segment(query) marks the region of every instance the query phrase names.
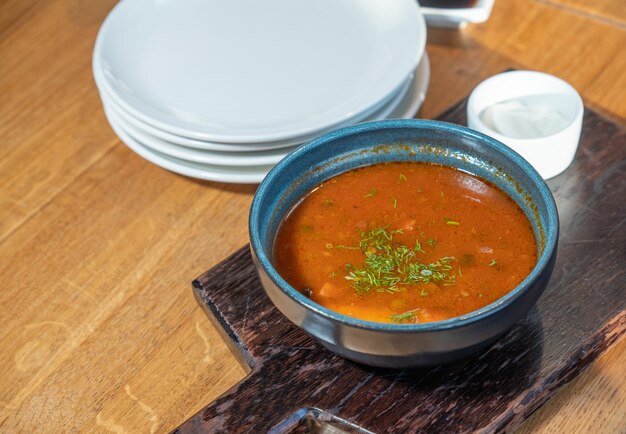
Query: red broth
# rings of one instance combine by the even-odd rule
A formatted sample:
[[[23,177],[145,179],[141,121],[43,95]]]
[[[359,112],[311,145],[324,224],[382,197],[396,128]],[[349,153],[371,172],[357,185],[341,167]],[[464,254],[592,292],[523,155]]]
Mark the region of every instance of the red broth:
[[[444,320],[474,311],[495,301],[514,289],[532,270],[537,261],[537,246],[530,222],[517,204],[503,191],[483,179],[449,167],[422,163],[395,162],[373,165],[343,173],[319,185],[299,202],[282,222],[275,242],[274,265],[287,282],[317,303],[341,314],[376,322],[417,323]]]

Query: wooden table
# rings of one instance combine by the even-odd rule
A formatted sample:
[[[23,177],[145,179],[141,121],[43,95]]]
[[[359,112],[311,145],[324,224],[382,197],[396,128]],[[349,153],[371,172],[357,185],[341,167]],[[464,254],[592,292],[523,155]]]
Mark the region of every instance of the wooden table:
[[[0,3],[0,183],[0,432],[161,432],[171,430],[246,375],[192,297],[190,281],[247,241],[247,212],[255,187],[211,183],[184,178],[153,166],[127,149],[112,132],[104,117],[91,72],[91,52],[98,27],[115,2],[111,0],[5,0]],[[458,31],[430,29],[427,49],[432,63],[431,85],[421,116],[433,117],[468,93],[481,79],[510,67],[532,68],[555,74],[570,82],[581,92],[588,107],[624,123],[626,115],[626,4],[621,0],[497,0],[490,21]],[[521,432],[561,433],[582,432],[609,433],[626,431],[626,343],[624,339],[522,426]]]

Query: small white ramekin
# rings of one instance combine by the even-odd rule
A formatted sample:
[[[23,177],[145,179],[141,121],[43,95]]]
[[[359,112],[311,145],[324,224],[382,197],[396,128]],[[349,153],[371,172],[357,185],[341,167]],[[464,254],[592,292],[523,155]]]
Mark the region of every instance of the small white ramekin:
[[[533,71],[510,71],[493,76],[480,83],[470,95],[467,106],[468,127],[488,135],[502,142],[514,150],[531,163],[544,179],[549,179],[563,172],[573,161],[580,139],[584,107],[582,99],[576,90],[568,83],[559,78],[545,73]],[[559,94],[568,98],[568,111],[565,115],[569,123],[562,129],[553,134],[538,138],[511,138],[498,133],[483,123],[479,115],[486,108],[497,103],[521,97],[541,94]]]

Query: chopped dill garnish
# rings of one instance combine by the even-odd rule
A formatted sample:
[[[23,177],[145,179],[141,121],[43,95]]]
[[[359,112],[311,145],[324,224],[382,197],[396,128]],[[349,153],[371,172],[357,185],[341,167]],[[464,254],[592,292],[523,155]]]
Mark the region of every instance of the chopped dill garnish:
[[[484,297],[485,296],[481,293],[479,293],[478,296],[480,298]]]
[[[407,177],[403,174],[400,174],[399,177],[398,183],[405,182],[407,181]]]
[[[360,248],[365,256],[364,264],[360,267],[346,266],[346,272],[345,279],[351,282],[351,286],[358,294],[363,295],[373,290],[392,293],[400,291],[398,285],[413,285],[432,282],[436,284],[446,285],[452,285],[456,283],[456,277],[452,271],[451,263],[457,259],[449,256],[443,256],[439,260],[428,263],[421,263],[417,257],[417,252],[424,252],[418,240],[413,248],[393,242],[394,235],[403,233],[402,229],[389,230],[385,227],[380,227],[361,234]]]
[[[407,271],[407,279],[409,284],[426,283],[432,282],[436,283],[451,284],[455,283],[455,276],[448,273],[453,267],[449,264],[456,259],[453,257],[442,257],[438,261],[427,264],[423,264],[416,262],[409,264],[408,265],[407,269],[401,271]]]
[[[331,276],[331,278],[336,276],[339,274],[335,271],[334,271],[330,273],[329,276],[330,278]]]
[[[357,246],[337,245],[336,245],[335,248],[344,249],[358,250],[361,248]]]
[[[496,265],[497,265],[497,261],[494,259],[492,259],[490,263],[488,265],[492,267]]]
[[[437,245],[437,241],[433,239],[429,238],[427,241],[427,244],[432,247],[436,246]]]
[[[424,297],[429,295],[429,291],[428,293],[425,289],[421,289],[420,294],[421,297]]]
[[[394,209],[397,208],[397,199],[394,197],[392,197],[393,203],[393,207]]]
[[[414,250],[417,252],[425,253],[425,252],[422,248],[421,243],[416,239]]]
[[[462,277],[462,270],[460,265],[458,268],[458,271],[459,277]]]
[[[460,222],[454,220],[446,219],[444,218],[445,221],[447,225],[459,226],[460,224]]]
[[[391,249],[390,244],[395,234],[403,234],[403,229],[398,229],[391,231],[387,231],[387,226],[385,227],[380,227],[367,232],[362,232],[361,235],[360,247],[363,252],[366,252],[370,248],[374,249],[373,252],[377,250],[384,250]]]
[[[391,321],[400,323],[407,322],[413,322],[413,323],[417,322],[417,309],[413,310],[411,310],[403,313],[397,314],[392,315],[389,317]]]
[[[372,188],[369,193],[367,193],[364,197],[366,198],[373,197],[377,195],[377,190],[376,188]]]

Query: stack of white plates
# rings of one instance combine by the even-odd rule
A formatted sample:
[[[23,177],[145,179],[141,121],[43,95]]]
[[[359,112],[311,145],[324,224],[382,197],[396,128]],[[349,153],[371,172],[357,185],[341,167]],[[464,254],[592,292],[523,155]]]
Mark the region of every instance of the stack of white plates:
[[[275,163],[304,142],[336,128],[370,120],[413,117],[423,101],[429,81],[429,64],[425,52],[426,26],[415,0],[198,0],[121,0],[101,26],[94,50],[93,63],[94,74],[107,117],[113,129],[126,145],[148,161],[174,172],[197,178],[232,183],[259,183]]]

